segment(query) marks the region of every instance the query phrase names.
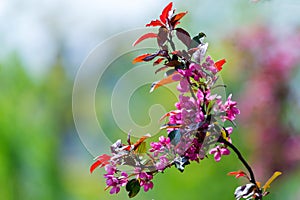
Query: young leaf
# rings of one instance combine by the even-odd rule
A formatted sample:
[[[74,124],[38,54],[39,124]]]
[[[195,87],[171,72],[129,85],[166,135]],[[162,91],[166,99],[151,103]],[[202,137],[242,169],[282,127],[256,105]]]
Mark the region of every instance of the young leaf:
[[[157,42],[160,47],[162,47],[167,40],[168,33],[168,29],[164,27],[160,27],[159,30],[157,37]]]
[[[150,134],[146,134],[146,135],[141,137],[135,144],[134,142],[134,150],[135,150],[148,138],[152,136]]]
[[[189,47],[191,42],[191,38],[188,32],[181,28],[176,28],[175,31],[176,29],[176,34],[178,38],[182,43],[188,47]]]
[[[159,20],[152,20],[150,23],[146,24],[146,27],[154,26],[152,27],[159,26],[164,26],[164,24]]]
[[[225,61],[227,60],[223,59],[221,60],[220,60],[216,62],[215,62],[214,66],[216,67],[218,71],[221,71],[222,70],[222,66],[227,62]]]
[[[133,46],[135,46],[139,43],[146,39],[151,38],[156,38],[157,36],[157,34],[155,33],[147,33],[143,35],[139,38],[133,43]]]
[[[96,158],[96,162],[93,163],[90,168],[90,173],[91,173],[98,167],[103,167],[108,164],[109,164],[109,162],[110,158],[112,157],[106,154],[102,154],[104,155],[99,156]]]
[[[281,172],[278,171],[274,172],[274,173],[268,180],[262,188],[264,192],[268,189],[266,188],[269,188],[271,183],[279,176],[283,173]]]
[[[147,151],[146,146],[146,142],[142,142],[136,149],[135,152],[141,154],[148,152]]]
[[[188,13],[186,12],[183,12],[179,13],[172,17],[171,22],[171,23],[174,28],[176,26],[178,21]]]
[[[183,65],[182,63],[177,60],[171,60],[171,61],[166,63],[165,65],[171,67],[178,67],[178,68]]]
[[[172,116],[170,115],[174,115],[182,112],[179,110],[173,110],[175,111],[171,111],[162,116],[159,120],[161,121],[167,117]]]
[[[173,129],[176,128],[180,128],[183,126],[179,124],[165,124],[159,128],[162,130],[164,129],[173,128]]]
[[[165,58],[158,58],[153,64],[153,66],[155,66],[161,63]]]
[[[238,171],[230,172],[226,175],[236,176],[234,177],[236,178],[245,177],[249,179],[246,173],[241,170]]]
[[[144,58],[144,59],[142,60],[147,62],[152,60],[159,55],[157,54],[159,53],[156,53],[152,54]]]
[[[128,181],[126,185],[126,191],[130,193],[128,193],[129,198],[133,198],[134,197],[139,193],[140,189],[140,184],[138,180],[137,179],[133,179],[129,181]]]
[[[206,109],[206,113],[209,114],[211,113],[212,109],[215,104],[216,100],[211,100],[207,106]]]
[[[150,93],[152,92],[159,87],[170,83],[175,82],[175,80],[173,80],[173,76],[177,74],[178,74],[177,70],[176,72],[165,78],[159,81],[155,82],[151,85]]]
[[[161,22],[165,24],[167,20],[170,10],[171,11],[173,4],[171,1],[163,10],[161,16],[160,14],[160,18]]]
[[[144,54],[139,56],[135,58],[132,62],[134,64],[138,62],[142,62],[145,60],[143,59],[153,54],[146,53],[148,54]]]
[[[98,160],[92,164],[90,168],[90,173],[92,173],[97,167],[101,165],[102,162],[99,160]]]

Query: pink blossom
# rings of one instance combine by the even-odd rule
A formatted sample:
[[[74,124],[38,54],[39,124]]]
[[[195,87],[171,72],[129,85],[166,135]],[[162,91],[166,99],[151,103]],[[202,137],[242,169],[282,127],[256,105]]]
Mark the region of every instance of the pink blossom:
[[[162,153],[166,150],[170,149],[170,144],[171,146],[170,139],[169,137],[165,138],[164,136],[160,136],[159,138],[159,142],[152,142],[150,143],[151,149],[148,151],[153,152],[153,156],[156,157],[161,153]]]
[[[163,157],[162,155],[159,159],[159,160],[155,165],[157,170],[161,172],[170,164],[169,160],[167,159],[165,155]]]
[[[153,179],[153,175],[151,173],[141,172],[137,175],[137,179],[141,180],[140,181],[140,186],[143,187],[144,187],[144,191],[147,192],[148,190],[153,188],[153,182],[151,180]]]
[[[230,94],[227,100],[224,105],[226,113],[226,119],[231,120],[231,121],[235,120],[237,114],[240,114],[240,110],[236,107],[237,103],[236,102],[231,100],[232,94]]]
[[[214,158],[216,162],[219,162],[221,160],[221,156],[224,155],[229,155],[230,153],[230,151],[228,149],[224,147],[216,146],[216,147],[210,150],[209,154],[214,154]]]
[[[182,78],[184,79],[181,79],[177,87],[177,90],[182,93],[185,93],[189,91],[189,83],[186,78]]]
[[[104,175],[104,178],[106,178],[106,182],[107,186],[109,186],[113,188],[110,190],[110,194],[118,193],[120,191],[120,187],[125,186],[127,184],[128,180],[128,176],[126,172],[121,172],[121,176],[117,177],[116,176],[116,168],[114,166],[110,165],[106,165],[105,168],[105,169],[107,172],[108,173]]]
[[[214,61],[210,58],[212,57],[208,56],[207,57],[205,61],[206,62],[203,62],[201,66],[205,69],[211,72],[213,73],[211,74],[216,74],[218,71],[216,67],[214,65]]]

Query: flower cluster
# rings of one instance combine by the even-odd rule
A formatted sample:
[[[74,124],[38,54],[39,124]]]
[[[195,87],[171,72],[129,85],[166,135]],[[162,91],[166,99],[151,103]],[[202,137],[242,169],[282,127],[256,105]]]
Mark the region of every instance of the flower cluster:
[[[230,135],[233,131],[233,127],[225,127],[223,123],[227,121],[235,125],[234,121],[240,112],[237,107],[237,103],[231,99],[232,94],[224,101],[225,98],[216,92],[216,88],[225,86],[217,83],[219,77],[219,73],[226,61],[222,59],[218,61],[214,61],[211,57],[206,55],[208,44],[204,42],[205,34],[201,33],[192,38],[184,28],[178,28],[181,19],[188,12],[175,13],[172,3],[169,3],[162,12],[159,19],[151,21],[147,26],[159,26],[158,33],[148,33],[143,35],[133,43],[134,46],[146,39],[151,38],[156,38],[159,49],[153,53],[147,53],[137,57],[133,61],[133,63],[153,61],[153,65],[164,65],[156,71],[166,71],[166,77],[163,79],[152,84],[150,91],[152,92],[161,86],[178,81],[177,89],[179,93],[178,101],[175,105],[175,109],[165,114],[161,119],[167,122],[160,128],[166,130],[166,136],[159,136],[159,141],[150,143],[150,150],[146,149],[146,140],[151,135],[145,135],[136,142],[132,143],[129,136],[126,145],[119,140],[111,146],[111,155],[103,155],[96,158],[96,162],[91,166],[91,172],[97,167],[101,167],[105,166],[107,172],[104,176],[106,179],[107,187],[111,188],[110,193],[118,193],[121,186],[124,186],[128,192],[129,197],[134,197],[139,191],[142,186],[145,192],[153,188],[153,176],[173,166],[182,172],[193,161],[199,162],[213,153],[215,161],[220,161],[221,156],[230,154],[229,147],[240,154],[232,142]],[[251,195],[255,198],[261,195],[260,189],[255,181],[253,173],[250,168],[250,176],[249,180],[252,185],[250,188],[257,191]],[[177,49],[173,39],[176,38],[185,45],[185,49]],[[214,148],[210,149],[213,144]]]

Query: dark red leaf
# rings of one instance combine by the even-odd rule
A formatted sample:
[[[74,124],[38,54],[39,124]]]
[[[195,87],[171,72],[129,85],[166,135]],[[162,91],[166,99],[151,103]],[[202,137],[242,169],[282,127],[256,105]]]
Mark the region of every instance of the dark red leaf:
[[[164,57],[166,57],[167,59],[168,55],[168,51],[166,50],[160,50],[158,55]]]
[[[165,64],[166,66],[173,67],[177,67],[182,65],[182,63],[177,60],[173,60]]]
[[[176,28],[176,34],[179,40],[188,47],[189,47],[191,42],[191,38],[188,32],[181,28]]]
[[[227,62],[225,61],[227,60],[223,59],[221,60],[220,60],[216,62],[215,62],[214,66],[216,67],[218,71],[221,71],[222,70],[222,66]]]
[[[157,37],[157,41],[159,46],[161,47],[163,46],[167,39],[168,33],[168,29],[164,27],[160,27],[159,30]]]
[[[104,154],[96,158],[96,161],[91,165],[90,169],[90,173],[91,173],[98,167],[103,167],[108,164],[109,164],[109,162],[110,158],[112,157],[106,154]]]
[[[134,46],[146,39],[151,38],[156,38],[157,36],[157,34],[155,33],[147,33],[143,35],[134,42],[133,45]]]
[[[187,12],[183,12],[179,13],[172,17],[171,22],[172,26],[174,27],[178,24],[179,20],[187,14]]]
[[[147,62],[153,60],[157,55],[158,57],[158,53],[154,53],[156,54],[152,54],[144,58],[144,59],[142,60]]]
[[[143,62],[144,61],[144,57],[145,59],[148,55],[149,56],[153,54],[147,54],[149,53],[145,54],[139,56],[135,58],[132,62],[134,64],[138,62]]]
[[[179,50],[174,50],[176,51],[171,52],[171,54],[181,56],[182,54],[183,53]]]
[[[155,66],[161,63],[164,59],[165,58],[158,58],[153,64],[153,66]]]
[[[162,22],[165,24],[167,20],[169,12],[171,11],[173,4],[171,1],[163,10],[161,15],[160,16],[161,23]]]
[[[176,27],[179,23],[180,25],[180,21],[178,21],[174,24],[171,25],[174,27]]]
[[[146,24],[146,27],[154,26],[152,27],[159,26],[164,26],[164,24],[159,20],[152,20],[150,23]]]

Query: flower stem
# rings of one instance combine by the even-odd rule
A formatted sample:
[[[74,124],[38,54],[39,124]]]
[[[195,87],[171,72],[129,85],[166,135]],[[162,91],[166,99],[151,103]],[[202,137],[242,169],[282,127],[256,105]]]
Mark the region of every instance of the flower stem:
[[[248,170],[250,177],[250,182],[254,184],[258,187],[256,183],[255,177],[252,169],[245,159],[243,157],[240,151],[231,143],[226,140],[222,137],[220,137],[219,142],[223,143],[228,146],[235,152],[238,157],[238,158],[246,168]]]

